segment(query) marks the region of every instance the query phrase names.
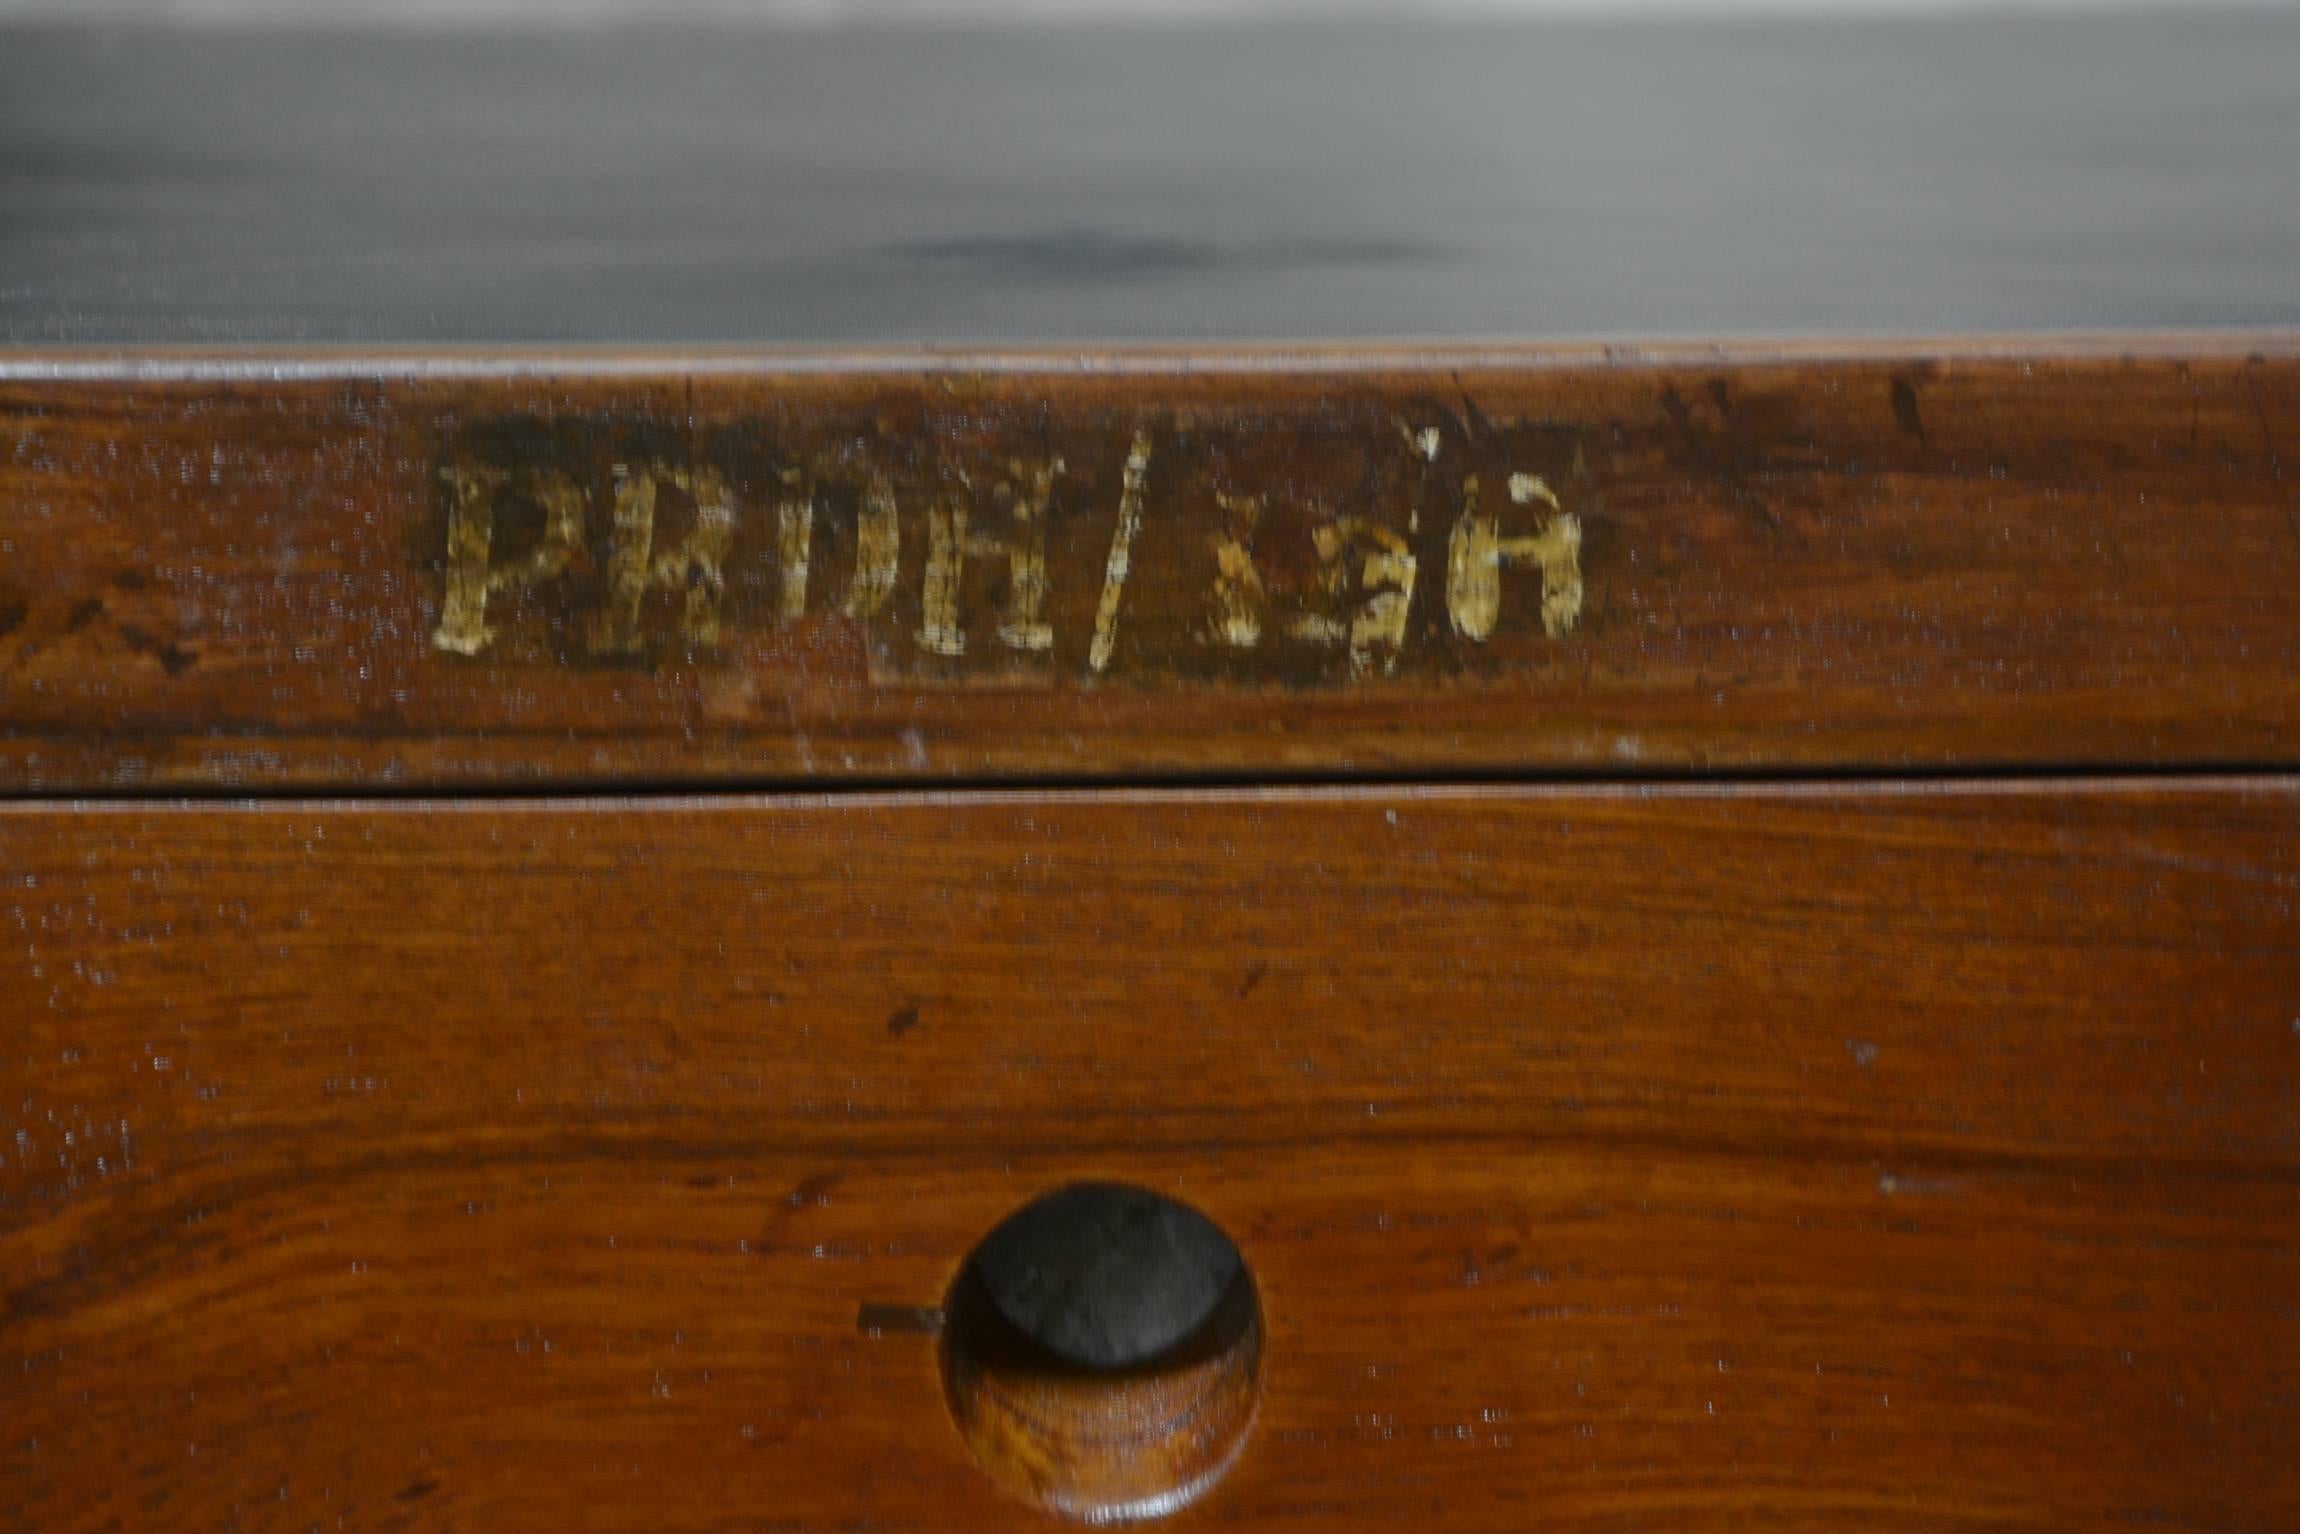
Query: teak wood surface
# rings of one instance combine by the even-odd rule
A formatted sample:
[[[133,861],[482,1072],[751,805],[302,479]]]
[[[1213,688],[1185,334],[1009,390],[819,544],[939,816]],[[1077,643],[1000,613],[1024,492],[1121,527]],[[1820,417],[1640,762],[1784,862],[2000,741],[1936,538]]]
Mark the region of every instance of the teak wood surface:
[[[1189,1200],[1234,1236],[1259,1284],[1268,1334],[1260,1417],[1239,1462],[1176,1529],[2286,1530],[2300,1524],[2300,920],[2300,782],[2274,778],[1943,785],[1362,790],[11,807],[0,811],[0,1158],[0,1505],[16,1529],[994,1529],[1034,1522],[971,1465],[943,1405],[934,1338],[884,1321],[937,1307],[967,1248],[1034,1193],[1087,1176],[1131,1181]]]
[[[2300,758],[2300,510],[2284,456],[2300,435],[2300,360],[2287,337],[2158,337],[1869,347],[863,358],[824,363],[766,356],[11,358],[0,374],[0,785],[20,791],[614,785],[1800,770],[2289,766]]]

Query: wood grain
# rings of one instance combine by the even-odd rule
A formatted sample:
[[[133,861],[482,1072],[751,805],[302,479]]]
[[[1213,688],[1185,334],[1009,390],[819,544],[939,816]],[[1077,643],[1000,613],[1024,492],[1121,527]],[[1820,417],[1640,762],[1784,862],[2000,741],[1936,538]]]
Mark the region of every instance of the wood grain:
[[[2270,1530],[2300,1524],[2300,780],[2015,785],[1061,794],[567,802],[16,806],[0,811],[0,1295],[0,1505],[17,1528],[960,1529],[1027,1523],[969,1460],[945,1407],[932,1337],[857,1321],[937,1305],[972,1243],[1034,1194],[1083,1177],[1136,1181],[1202,1208],[1239,1242],[1268,1327],[1260,1419],[1235,1468],[1176,1528]]]
[[[2300,760],[2300,524],[2283,445],[2300,439],[2300,359],[2287,338],[2153,338],[1873,348],[1325,354],[1102,353],[1092,358],[500,358],[14,359],[0,383],[0,788],[39,792],[212,786],[409,787],[1187,778],[1218,776],[2022,767],[2288,767]],[[1454,593],[1458,537],[1488,518],[1489,633]],[[1530,547],[1571,523],[1578,539],[1572,604]],[[803,502],[814,538],[795,585],[782,511]],[[471,544],[462,484],[500,535]],[[1025,522],[1043,539],[1042,571],[1022,562]],[[564,492],[569,533],[554,545],[549,507]]]

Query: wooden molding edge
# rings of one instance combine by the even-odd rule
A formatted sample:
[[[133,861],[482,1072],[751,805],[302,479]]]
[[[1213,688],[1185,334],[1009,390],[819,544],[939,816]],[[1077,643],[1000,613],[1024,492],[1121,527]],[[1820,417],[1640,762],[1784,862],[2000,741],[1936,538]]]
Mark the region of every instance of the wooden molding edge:
[[[562,781],[596,784],[1130,778],[1221,775],[2285,766],[2300,759],[2300,521],[2282,455],[2300,436],[2300,347],[2282,333],[1526,348],[1292,348],[1013,354],[21,353],[0,367],[0,790],[37,793],[176,785],[392,788]]]

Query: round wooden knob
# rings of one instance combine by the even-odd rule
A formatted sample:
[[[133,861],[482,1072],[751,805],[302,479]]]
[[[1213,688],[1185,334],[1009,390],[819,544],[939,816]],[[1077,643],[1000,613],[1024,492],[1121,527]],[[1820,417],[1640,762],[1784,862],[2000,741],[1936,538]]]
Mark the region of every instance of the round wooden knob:
[[[1097,1523],[1151,1517],[1180,1508],[1215,1483],[1244,1444],[1258,1399],[1262,1326],[1252,1276],[1234,1244],[1205,1215],[1145,1190],[1083,1183],[1048,1194],[1000,1224],[966,1263],[949,1300],[943,1359],[951,1407],[969,1448],[994,1481],[1037,1505]]]
[[[1092,1369],[1126,1368],[1169,1351],[1205,1323],[1235,1280],[1242,1265],[1236,1246],[1196,1210],[1143,1190],[1104,1184],[1080,1184],[1038,1199],[1000,1225],[978,1248],[972,1261],[991,1301],[1010,1324],[1058,1358]]]

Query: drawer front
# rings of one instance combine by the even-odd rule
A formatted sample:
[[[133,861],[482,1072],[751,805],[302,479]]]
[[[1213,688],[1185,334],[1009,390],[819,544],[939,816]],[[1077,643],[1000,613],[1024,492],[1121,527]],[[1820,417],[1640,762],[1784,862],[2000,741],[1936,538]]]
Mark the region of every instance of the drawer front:
[[[10,806],[0,810],[0,1286],[0,1509],[28,1528],[981,1529],[1031,1519],[956,1426],[951,1293],[970,1248],[1032,1197],[1081,1180],[1133,1183],[1200,1209],[1236,1242],[1259,1300],[1251,1427],[1187,1519],[1239,1529],[2286,1529],[2300,1524],[2300,779],[2205,782],[870,796],[653,801]]]

